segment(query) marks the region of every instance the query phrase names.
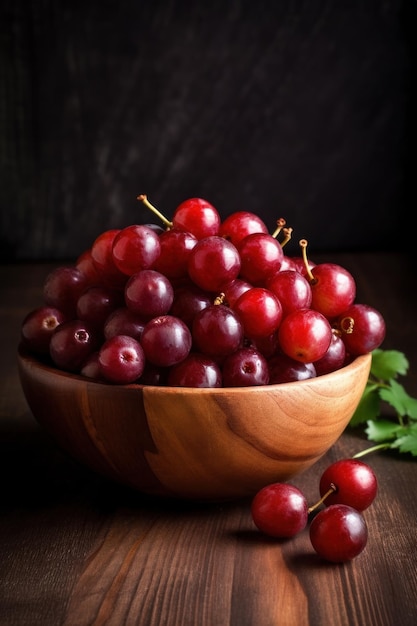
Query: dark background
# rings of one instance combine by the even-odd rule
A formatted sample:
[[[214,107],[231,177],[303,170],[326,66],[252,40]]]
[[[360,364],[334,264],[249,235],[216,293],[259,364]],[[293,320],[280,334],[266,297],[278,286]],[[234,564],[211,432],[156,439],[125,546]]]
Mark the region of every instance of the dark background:
[[[412,72],[411,36],[415,31],[415,2],[410,0],[242,1],[115,1],[3,0],[1,5],[0,146],[0,252],[2,261],[73,258],[87,248],[101,231],[154,220],[135,197],[142,192],[169,218],[180,201],[193,196],[204,197],[215,205],[223,217],[241,208],[259,213],[272,232],[276,219],[283,216],[294,229],[293,251],[301,237],[309,239],[309,251],[397,250],[406,246],[411,237],[404,212],[416,203],[411,183]]]

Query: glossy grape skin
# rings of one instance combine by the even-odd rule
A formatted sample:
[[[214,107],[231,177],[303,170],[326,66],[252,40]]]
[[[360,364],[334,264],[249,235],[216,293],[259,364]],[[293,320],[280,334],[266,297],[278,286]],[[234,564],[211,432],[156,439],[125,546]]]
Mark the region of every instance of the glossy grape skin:
[[[269,370],[266,358],[258,351],[253,348],[247,347],[242,347],[226,357],[222,365],[223,387],[241,387],[265,385],[269,384]]]
[[[114,310],[123,305],[124,301],[122,292],[113,288],[100,285],[96,285],[88,288],[80,297],[77,302],[76,314],[77,318],[89,323],[98,330],[102,331],[105,322],[108,317]]]
[[[187,357],[191,349],[192,343],[192,338],[190,330],[182,320],[170,315],[163,315],[151,319],[144,327],[141,338],[141,344],[145,353],[145,357],[154,365],[161,367],[169,367],[178,363]]]
[[[200,353],[190,353],[185,359],[178,364],[171,367],[168,374],[167,383],[170,386],[201,388],[217,388],[222,386],[222,374],[219,366],[214,360]]]
[[[321,498],[328,492],[332,485],[336,486],[336,491],[326,497],[324,503],[327,507],[333,504],[344,504],[352,507],[359,511],[362,511],[369,507],[374,500],[377,494],[378,488],[377,478],[371,467],[358,459],[350,458],[337,461],[326,468],[321,477],[319,487]]]
[[[271,335],[279,328],[282,318],[282,308],[279,300],[272,292],[265,288],[261,287],[253,287],[245,292],[234,302],[233,309],[238,316],[242,323],[244,330],[246,336],[254,339]]]
[[[60,310],[63,314],[69,318],[76,318],[77,301],[82,294],[89,286],[88,277],[75,267],[71,266],[62,266],[56,268],[49,273],[46,278],[43,285],[43,300],[46,305]]]
[[[124,290],[125,302],[128,309],[141,317],[150,319],[156,317],[167,314],[171,307],[174,297],[174,290],[171,283],[167,277],[159,272],[151,269],[147,269],[138,272],[132,275],[128,280]]]
[[[265,286],[267,279],[279,271],[284,254],[281,245],[275,238],[268,234],[264,233],[252,233],[240,241],[238,248],[241,262],[240,277],[255,286]]]
[[[270,384],[278,384],[305,380],[316,377],[317,373],[313,363],[304,363],[291,358],[286,355],[280,354],[272,356],[268,361],[268,365],[270,374],[269,381]]]
[[[123,335],[118,335],[106,340],[100,348],[98,356],[99,368],[102,375],[106,380],[116,384],[127,384],[132,383],[138,379],[142,374],[145,366],[145,357],[143,349],[140,343],[135,339],[129,336]]]
[[[312,290],[309,281],[298,272],[291,270],[281,270],[267,280],[266,287],[275,294],[280,301],[284,317],[296,309],[305,308],[310,308],[312,301]]]
[[[269,536],[279,538],[289,538],[294,536],[306,527],[308,519],[308,505],[306,499],[300,490],[294,486],[286,483],[274,483],[263,488],[254,496],[251,505],[251,515],[254,523],[260,531]]]
[[[96,332],[88,323],[78,320],[69,320],[59,325],[54,332],[50,341],[50,355],[56,367],[66,371],[78,373],[86,359],[90,356],[91,353],[98,349],[100,340]]]
[[[28,313],[23,320],[21,327],[21,337],[22,343],[26,348],[35,353],[42,356],[49,355],[50,340],[55,329],[67,319],[61,310],[48,306],[40,306]]]
[[[220,304],[213,304],[199,312],[195,317],[193,322],[192,333],[193,340],[195,345],[199,351],[207,355],[216,359],[223,358],[237,349],[242,345],[244,334],[242,325],[237,315],[227,306]]]
[[[186,277],[188,274],[188,263],[189,255],[198,240],[194,235],[188,232],[173,228],[165,231],[159,236],[160,250],[160,254],[152,266],[153,269],[163,274],[170,279],[177,279]]]
[[[322,263],[315,266],[312,270],[313,280],[310,280],[312,295],[311,307],[330,319],[337,317],[353,303],[356,295],[356,285],[353,277],[349,271],[337,264],[331,263]]]
[[[140,340],[144,327],[148,321],[129,310],[125,305],[112,311],[104,322],[103,329],[104,338],[107,339],[117,335],[128,335],[138,340]]]
[[[85,274],[88,280],[88,285],[95,285],[100,283],[101,279],[96,267],[93,261],[92,256],[91,249],[87,249],[82,253],[80,254],[75,263],[75,267]]]
[[[112,253],[113,261],[118,270],[129,277],[142,270],[150,268],[160,255],[161,248],[158,234],[150,228],[144,225],[139,225],[133,224],[122,229],[114,238],[112,245]]]
[[[218,234],[232,242],[236,247],[248,234],[259,233],[268,233],[268,228],[261,218],[257,215],[248,211],[238,211],[231,214],[224,219],[220,226]]]
[[[127,280],[127,276],[119,270],[114,261],[112,249],[115,238],[120,233],[120,229],[109,229],[101,233],[94,241],[91,247],[91,257],[95,267],[100,277],[102,284],[113,287],[122,288]]]
[[[191,283],[190,284],[179,287],[174,290],[174,299],[170,310],[170,314],[180,318],[185,322],[191,330],[195,316],[197,313],[213,303],[213,295]]]
[[[332,331],[332,338],[328,349],[322,357],[314,362],[314,366],[316,370],[316,374],[319,376],[335,371],[346,365],[346,358],[347,358],[345,345],[338,333]]]
[[[309,533],[311,542],[314,549],[320,557],[327,561],[338,563],[349,561],[355,558],[363,551],[366,546],[368,538],[368,531],[366,523],[361,513],[355,509],[347,505],[341,504],[334,504],[318,512],[311,522]]]
[[[173,227],[181,230],[189,232],[199,240],[210,236],[217,235],[221,224],[221,218],[216,208],[211,203],[204,199],[195,197],[187,199],[180,203],[175,210],[173,215],[172,222]]]
[[[285,317],[282,321],[278,331],[279,342],[283,352],[294,359],[306,363],[314,362],[323,357],[329,347],[332,337],[332,329],[327,319],[320,313],[311,309],[298,309]]]
[[[384,319],[381,313],[369,305],[357,303],[352,305],[340,315],[337,321],[337,326],[340,330],[347,352],[351,355],[357,356],[371,352],[379,347],[382,343],[385,337],[386,331],[386,327]]]
[[[254,286],[249,283],[241,279],[237,278],[222,286],[222,290],[224,294],[226,303],[232,308],[239,297],[246,291],[247,291]]]
[[[236,248],[232,243],[221,237],[217,236],[211,236],[200,240],[190,252],[188,263],[188,272],[191,279],[195,284],[206,291],[218,293],[222,291],[222,286],[238,277],[241,265],[239,253]]]

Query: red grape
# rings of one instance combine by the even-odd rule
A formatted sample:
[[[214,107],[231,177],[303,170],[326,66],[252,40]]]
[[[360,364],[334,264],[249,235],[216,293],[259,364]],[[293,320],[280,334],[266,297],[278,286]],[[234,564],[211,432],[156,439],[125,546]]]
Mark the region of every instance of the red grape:
[[[337,321],[337,326],[341,332],[341,336],[345,344],[347,351],[352,355],[356,356],[369,353],[378,348],[384,340],[386,331],[386,327],[384,319],[380,312],[366,304],[352,304],[352,305],[340,315]]]
[[[44,282],[43,289],[43,298],[46,305],[60,310],[65,315],[72,318],[76,317],[77,300],[89,285],[87,276],[74,266],[62,266],[56,268],[49,273]]]
[[[130,225],[121,230],[114,238],[112,245],[112,253],[113,261],[118,270],[127,276],[131,276],[139,271],[150,268],[160,255],[161,248],[158,234],[150,228],[144,225]]]
[[[330,489],[333,484],[336,490],[325,498],[324,502],[326,506],[333,504],[347,504],[360,512],[369,507],[376,497],[378,486],[375,474],[369,465],[357,459],[352,458],[348,459],[342,459],[331,464],[324,472],[321,477],[319,487],[322,498]]]
[[[173,215],[172,224],[175,228],[189,232],[199,240],[209,236],[217,235],[221,222],[220,216],[216,208],[210,203],[204,199],[200,198],[189,198],[178,205]]]
[[[162,367],[168,367],[178,363],[188,356],[192,345],[192,338],[190,330],[182,320],[170,315],[165,315],[152,318],[144,327],[141,338],[141,344],[145,353],[146,358],[153,364]]]
[[[284,317],[294,310],[302,308],[310,308],[312,301],[312,292],[311,287],[307,279],[298,272],[291,270],[280,270],[267,281],[266,287],[276,295],[280,302],[282,307],[283,317]]]
[[[220,226],[218,234],[223,237],[229,240],[236,246],[248,235],[254,233],[268,233],[267,227],[261,218],[257,215],[251,212],[245,211],[238,211],[231,214],[223,220]]]
[[[233,352],[241,346],[243,341],[243,327],[237,315],[227,306],[220,304],[214,304],[205,308],[196,315],[193,322],[192,335],[195,344],[199,351],[214,358],[222,358]]]
[[[191,251],[189,256],[188,271],[190,277],[195,284],[204,290],[218,293],[222,290],[222,286],[238,277],[241,265],[239,253],[236,248],[232,243],[221,237],[217,236],[211,236],[200,240]]]
[[[168,375],[167,384],[173,386],[203,388],[216,388],[222,386],[222,374],[219,366],[214,360],[205,355],[198,353],[190,353],[184,360],[170,368]]]
[[[306,499],[300,490],[294,486],[286,483],[274,483],[263,488],[254,496],[251,505],[251,513],[253,521],[259,530],[269,536],[280,538],[288,538],[294,536],[306,527],[308,519],[308,507]]]
[[[49,355],[49,347],[51,337],[56,328],[68,318],[58,309],[48,306],[40,306],[27,314],[24,319],[21,326],[21,337],[23,345],[30,350],[39,355]]]
[[[306,363],[316,361],[324,356],[329,347],[332,337],[332,329],[327,319],[320,313],[311,309],[298,309],[286,316],[282,321],[278,331],[279,343],[284,353],[296,360]]]
[[[255,286],[264,286],[268,278],[278,272],[281,266],[282,260],[284,255],[281,245],[275,238],[268,234],[264,233],[252,233],[241,240],[238,247],[241,263],[240,277],[249,282]]]
[[[234,304],[233,309],[241,321],[244,329],[245,335],[250,338],[265,337],[270,335],[276,331],[280,325],[282,318],[282,308],[279,300],[272,292],[265,288],[261,287],[252,287],[251,289],[244,291]]]
[[[310,539],[313,547],[319,556],[328,561],[337,563],[351,560],[360,554],[366,546],[368,537],[368,531],[366,523],[361,513],[355,509],[347,505],[341,504],[334,504],[322,510],[315,516],[310,525]]]
[[[173,288],[168,278],[159,272],[150,269],[137,272],[129,278],[125,288],[125,302],[128,309],[141,317],[151,319],[168,313],[173,302],[174,294]]]
[[[269,372],[267,360],[260,352],[250,347],[242,347],[226,357],[222,365],[223,385],[226,387],[238,387],[267,385],[269,382]]]
[[[57,327],[52,336],[50,342],[50,355],[55,365],[60,369],[72,372],[79,372],[87,357],[99,347],[99,339],[94,329],[88,323],[78,320],[71,320],[62,323]]]
[[[315,366],[311,363],[304,363],[291,358],[286,355],[278,354],[269,359],[268,363],[270,374],[269,384],[274,384],[291,382],[310,379],[316,376]]]
[[[159,237],[160,249],[160,254],[151,268],[163,274],[170,279],[177,279],[187,277],[188,261],[190,252],[198,241],[196,237],[188,232],[172,228],[162,233]]]
[[[322,263],[315,266],[312,270],[313,279],[310,282],[312,294],[312,300],[311,304],[312,308],[320,312],[325,316],[330,319],[338,316],[353,303],[356,295],[356,285],[352,275],[344,268],[339,265],[332,263]]]
[[[132,337],[124,335],[118,335],[106,340],[101,347],[98,355],[99,369],[103,377],[110,382],[118,384],[127,384],[132,383],[140,377],[143,371],[145,363],[145,358],[143,349],[139,342]]]

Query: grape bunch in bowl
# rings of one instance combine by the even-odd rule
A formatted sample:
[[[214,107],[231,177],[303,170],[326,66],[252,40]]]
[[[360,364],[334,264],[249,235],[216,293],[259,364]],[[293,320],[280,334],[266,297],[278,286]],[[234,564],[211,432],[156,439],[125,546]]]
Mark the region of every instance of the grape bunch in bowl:
[[[382,344],[386,330],[381,313],[365,303],[357,303],[355,279],[346,269],[334,263],[315,264],[307,256],[307,241],[300,240],[300,255],[291,257],[284,253],[292,232],[281,218],[272,234],[257,214],[240,210],[222,219],[217,209],[207,200],[192,197],[179,204],[170,221],[142,195],[138,197],[158,219],[158,224],[135,224],[102,232],[72,265],[59,266],[46,276],[43,286],[43,301],[22,320],[18,360],[21,383],[33,415],[67,451],[94,470],[144,492],[158,495],[202,499],[227,499],[252,495],[269,482],[287,479],[313,465],[340,436],[357,407],[368,378],[372,351]]]

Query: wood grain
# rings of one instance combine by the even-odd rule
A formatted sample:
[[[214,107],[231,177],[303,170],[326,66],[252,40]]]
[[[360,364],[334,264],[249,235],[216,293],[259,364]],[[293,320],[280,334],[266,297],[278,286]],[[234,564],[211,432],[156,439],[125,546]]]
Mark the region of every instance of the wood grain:
[[[297,238],[308,237],[313,250],[401,249],[408,234],[405,227],[401,237],[392,236],[391,222],[410,223],[406,215],[407,192],[415,199],[411,165],[411,51],[416,4],[409,0],[388,0],[384,2],[339,3],[331,2],[277,3],[272,0],[198,3],[180,0],[161,3],[126,0],[119,4],[112,2],[65,3],[31,0],[3,0],[0,9],[1,48],[0,63],[0,146],[1,164],[0,211],[1,259],[66,259],[82,252],[103,229],[150,221],[149,213],[135,200],[143,192],[170,218],[180,201],[192,196],[206,197],[225,216],[238,209],[252,210],[263,217],[272,231],[282,215],[294,229]]]
[[[367,457],[379,480],[379,495],[365,514],[369,529],[369,542],[364,552],[353,562],[337,566],[321,563],[313,553],[306,532],[287,542],[264,539],[252,525],[247,498],[233,503],[187,503],[141,495],[94,474],[63,453],[35,421],[28,408],[19,384],[15,356],[22,316],[40,300],[40,285],[50,266],[41,264],[0,265],[0,339],[3,353],[0,362],[0,468],[3,479],[0,506],[0,623],[4,626],[74,625],[149,626],[218,626],[316,626],[323,623],[338,626],[415,626],[417,619],[417,513],[415,497],[416,462],[411,456],[385,452]],[[411,369],[405,385],[412,395],[417,387],[417,335],[415,328],[417,305],[413,291],[414,267],[406,257],[393,254],[331,255],[331,259],[352,269],[357,279],[359,297],[384,312],[388,327],[386,347],[404,350],[410,358]],[[318,498],[318,478],[330,462],[349,456],[370,445],[359,431],[347,430],[317,465],[293,481],[313,504]]]

